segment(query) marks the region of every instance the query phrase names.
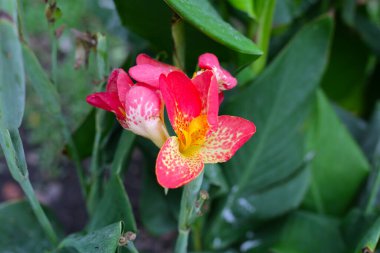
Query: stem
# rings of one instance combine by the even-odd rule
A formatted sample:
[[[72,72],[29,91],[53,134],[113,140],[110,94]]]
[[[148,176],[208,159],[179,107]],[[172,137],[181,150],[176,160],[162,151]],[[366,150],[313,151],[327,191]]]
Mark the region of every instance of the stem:
[[[185,70],[185,44],[184,25],[183,20],[179,17],[178,16],[174,16],[174,20],[171,27],[173,40],[174,44],[174,48],[173,61],[175,65],[181,69]]]
[[[176,243],[174,252],[177,253],[186,253],[187,251],[188,242],[189,234],[189,229],[185,230],[181,230],[180,228]]]
[[[125,247],[130,251],[128,252],[135,253],[139,253],[137,249],[132,241],[130,241]]]
[[[259,16],[259,21],[257,33],[257,39],[256,43],[261,50],[263,51],[263,55],[252,65],[254,73],[257,75],[263,70],[266,64],[267,58],[268,57],[270,37],[272,28],[272,24],[273,16],[276,4],[276,0],[267,0],[262,4],[264,4],[263,8]]]
[[[74,162],[80,185],[83,196],[86,197],[87,195],[86,187],[84,179],[84,169],[81,163],[81,160],[79,156],[77,148],[72,138],[71,133],[68,126],[63,117],[58,117],[58,119],[62,125],[61,129],[64,137],[67,142],[68,147],[70,155],[71,155]]]
[[[95,127],[96,131],[93,145],[91,161],[90,169],[91,177],[91,186],[89,194],[87,201],[87,205],[88,211],[91,214],[95,207],[99,196],[100,184],[100,177],[101,173],[99,151],[100,153],[100,144],[104,130],[104,123],[106,112],[104,111],[97,110],[95,116]],[[96,57],[97,69],[97,73],[99,80],[103,80],[108,69],[107,41],[105,36],[99,33],[96,35],[97,40]],[[104,83],[98,87],[100,92],[104,87]]]
[[[191,221],[195,207],[196,200],[202,184],[204,172],[202,171],[200,175],[195,179],[186,185],[184,187],[181,200],[179,218],[179,224],[178,229],[179,233],[176,244],[174,252],[177,253],[186,253],[187,251],[188,239],[190,231]]]
[[[95,115],[95,119],[96,131],[91,160],[90,173],[91,171],[91,186],[87,202],[88,212],[91,214],[95,207],[99,193],[100,185],[100,173],[101,175],[100,166],[100,159],[99,154],[101,137],[104,129],[103,125],[105,113],[106,112],[98,110]]]
[[[4,153],[11,174],[14,179],[19,183],[25,194],[30,204],[35,215],[41,226],[51,242],[55,245],[59,242],[58,241],[57,236],[51,224],[37,199],[34,191],[29,179],[22,143],[18,130],[14,130],[0,129],[0,143]]]
[[[51,73],[52,81],[56,86],[57,84],[57,75],[58,57],[58,46],[57,39],[55,33],[54,25],[53,24],[49,24],[49,31],[51,43]]]
[[[370,214],[373,210],[376,203],[377,196],[379,192],[380,188],[380,164],[378,164],[374,167],[375,171],[375,179],[370,191],[368,201],[366,206],[365,211],[366,214]]]

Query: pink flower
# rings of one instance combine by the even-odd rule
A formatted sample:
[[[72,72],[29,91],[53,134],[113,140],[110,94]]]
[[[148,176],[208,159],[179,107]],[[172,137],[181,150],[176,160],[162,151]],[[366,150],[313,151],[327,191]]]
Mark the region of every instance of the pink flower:
[[[214,71],[206,70],[196,76],[191,80],[182,72],[174,71],[166,75],[161,75],[159,82],[162,95],[165,102],[169,119],[177,136],[173,136],[167,139],[165,143],[162,147],[157,158],[156,167],[156,173],[159,184],[166,188],[177,188],[189,182],[194,179],[200,174],[204,167],[204,163],[214,163],[225,162],[231,158],[235,153],[255,132],[255,125],[249,121],[242,118],[231,116],[218,116],[219,105],[218,84]]]
[[[139,54],[136,59],[137,65],[130,68],[129,71],[130,76],[137,81],[148,84],[155,88],[159,88],[159,78],[162,74],[166,75],[173,71],[182,71],[175,67],[158,61],[153,59],[145,54]]]
[[[155,90],[140,83],[134,84],[127,74],[121,69],[115,69],[110,76],[106,88],[106,92],[100,92],[92,94],[87,97],[87,102],[94,106],[114,113],[117,119],[123,127],[137,134],[150,139],[159,147],[161,147],[168,137],[168,135],[163,118],[163,104],[159,94]]]
[[[219,91],[228,90],[233,88],[237,85],[237,81],[230,73],[220,66],[218,59],[214,54],[209,53],[205,53],[200,56],[199,57],[198,62],[198,66],[203,70],[212,70],[212,71],[216,77],[219,87]]]

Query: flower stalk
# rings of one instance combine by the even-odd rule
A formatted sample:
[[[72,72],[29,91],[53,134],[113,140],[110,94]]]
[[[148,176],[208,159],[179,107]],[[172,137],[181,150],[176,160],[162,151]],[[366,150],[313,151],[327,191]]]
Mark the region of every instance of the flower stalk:
[[[187,251],[189,234],[190,232],[192,221],[194,221],[193,216],[196,209],[196,203],[199,192],[202,184],[204,172],[203,174],[203,170],[200,175],[195,179],[189,183],[185,185],[183,191],[181,199],[179,218],[179,222],[178,231],[179,232],[176,243],[174,253],[186,253]]]

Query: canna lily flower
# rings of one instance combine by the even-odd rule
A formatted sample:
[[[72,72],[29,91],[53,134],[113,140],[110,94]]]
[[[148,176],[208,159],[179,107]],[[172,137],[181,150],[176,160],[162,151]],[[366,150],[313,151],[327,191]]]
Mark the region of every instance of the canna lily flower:
[[[206,70],[196,76],[191,80],[182,72],[174,71],[166,75],[161,75],[159,82],[162,95],[165,102],[169,119],[177,136],[173,136],[168,138],[158,154],[156,165],[156,173],[159,184],[166,188],[177,188],[189,182],[194,179],[200,174],[204,167],[204,163],[214,163],[225,162],[231,158],[235,153],[255,132],[255,125],[249,121],[239,117],[229,116],[218,116],[219,105],[218,90],[218,83],[213,71]]]
[[[145,54],[139,54],[136,59],[137,65],[130,68],[129,73],[132,78],[139,82],[145,83],[155,88],[159,88],[159,78],[162,74],[166,75],[173,71],[182,71],[175,67],[158,61],[152,58]]]
[[[166,129],[163,118],[163,105],[161,97],[155,90],[140,83],[134,85],[128,74],[121,69],[115,69],[110,76],[106,88],[106,92],[100,92],[92,94],[87,97],[87,102],[95,107],[115,113],[117,119],[122,126],[124,128],[144,137],[151,139],[158,147],[161,147],[169,136]]]
[[[202,69],[200,72],[203,70],[211,70],[214,74],[216,77],[219,86],[219,90],[221,91],[228,90],[233,88],[237,85],[237,81],[230,73],[220,66],[218,59],[214,54],[209,53],[205,53],[200,56],[199,57],[198,62],[198,66]]]

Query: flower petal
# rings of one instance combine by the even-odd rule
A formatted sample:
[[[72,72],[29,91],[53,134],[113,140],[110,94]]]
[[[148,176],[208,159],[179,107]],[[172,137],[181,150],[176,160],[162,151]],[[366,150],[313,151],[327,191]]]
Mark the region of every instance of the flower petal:
[[[133,84],[132,80],[130,78],[126,72],[123,69],[119,68],[113,70],[110,75],[108,81],[106,88],[106,91],[112,93],[117,93],[120,101],[124,106],[125,102],[125,95]]]
[[[137,134],[150,139],[158,146],[161,147],[164,143],[168,137],[168,134],[164,123],[162,119],[162,105],[161,100],[158,93],[150,88],[142,86],[136,84],[135,86],[131,87],[129,91],[126,95],[125,114],[126,112],[126,125],[128,129]]]
[[[121,110],[123,107],[120,102],[117,94],[116,93],[104,92],[97,92],[99,93],[90,94],[86,99],[87,103],[95,107],[115,113],[118,118],[123,118],[125,117],[122,112]]]
[[[173,71],[181,71],[175,67],[155,60],[145,54],[139,54],[136,60],[137,65],[130,68],[129,73],[133,79],[137,80],[136,81],[145,83],[157,88],[159,87],[159,78],[161,74],[166,75]]]
[[[198,89],[202,103],[202,114],[207,116],[207,120],[211,129],[214,129],[217,125],[218,114],[219,108],[219,103],[218,84],[214,75],[212,71],[205,71],[200,74],[196,75],[192,80],[196,88]]]
[[[189,156],[185,156],[180,153],[179,148],[179,142],[177,137],[170,137],[165,143],[162,147],[158,155],[156,163],[156,173],[157,179],[159,183],[162,187],[169,188],[177,188],[189,182],[197,177],[201,172],[204,166],[204,165],[198,152],[194,154]]]
[[[200,115],[202,105],[199,92],[198,91],[190,79],[182,72],[175,71],[168,74],[168,76],[161,75],[160,80],[160,90],[162,94],[166,107],[169,119],[173,127],[178,135],[178,130],[187,128],[187,127],[192,119]]]
[[[216,131],[212,132],[206,137],[206,141],[203,145],[200,151],[204,163],[214,163],[225,162],[230,159],[241,146],[250,139],[253,134],[255,133],[256,129],[255,125],[251,122],[245,119],[239,117],[231,116],[219,116],[218,121],[218,128]]]
[[[230,73],[220,66],[218,59],[214,54],[209,53],[205,53],[200,56],[199,55],[198,64],[201,69],[205,69],[212,70],[214,73],[217,79],[219,86],[219,90],[227,90],[231,89],[237,85],[237,81]]]

